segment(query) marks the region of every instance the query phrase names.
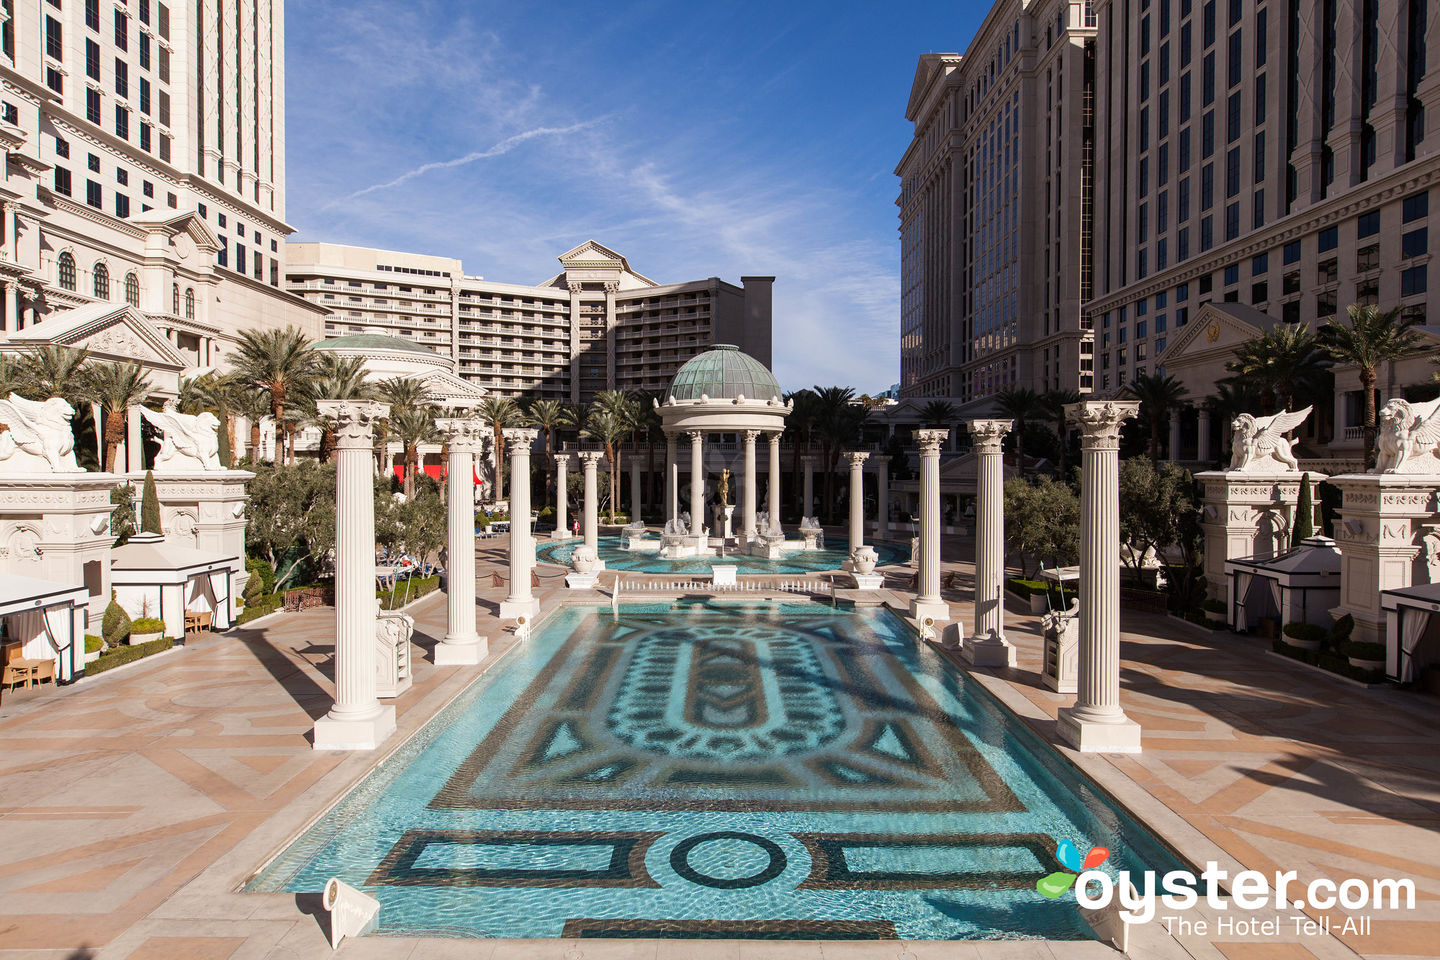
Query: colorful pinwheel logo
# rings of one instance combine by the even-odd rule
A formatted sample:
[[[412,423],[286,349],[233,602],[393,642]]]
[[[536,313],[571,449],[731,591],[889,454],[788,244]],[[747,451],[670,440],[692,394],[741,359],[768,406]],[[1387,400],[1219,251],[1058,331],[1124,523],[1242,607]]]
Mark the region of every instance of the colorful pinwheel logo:
[[[1057,861],[1066,869],[1051,873],[1037,881],[1036,888],[1039,893],[1049,899],[1056,899],[1070,889],[1081,872],[1099,867],[1108,859],[1109,849],[1100,846],[1093,847],[1082,857],[1074,842],[1067,840],[1059,842],[1056,852]]]

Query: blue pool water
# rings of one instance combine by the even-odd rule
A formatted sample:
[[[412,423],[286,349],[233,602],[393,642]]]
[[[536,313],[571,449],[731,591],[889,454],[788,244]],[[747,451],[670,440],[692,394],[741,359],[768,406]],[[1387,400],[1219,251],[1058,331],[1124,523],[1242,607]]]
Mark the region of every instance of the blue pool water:
[[[596,607],[565,608],[471,687],[251,882],[252,891],[316,892],[334,875],[381,900],[381,934],[527,938],[639,937],[849,939],[1090,938],[1070,894],[1050,901],[1035,891],[1036,880],[1058,869],[1054,849],[1062,839],[1112,850],[1106,869],[1176,869],[1175,858],[967,678],[917,641],[905,624],[888,611],[799,604],[624,605],[618,617]]]
[[[787,554],[782,560],[774,561],[747,555],[735,555],[671,560],[660,558],[657,553],[624,550],[620,537],[598,537],[596,551],[608,570],[663,574],[709,574],[714,563],[721,562],[738,566],[738,574],[801,574],[839,569],[849,554],[844,540],[839,541],[839,546],[815,551],[799,551]],[[539,544],[536,551],[539,563],[568,565],[574,548],[583,542],[577,538]],[[909,545],[886,541],[869,542],[879,556],[878,567],[906,563],[910,557]]]

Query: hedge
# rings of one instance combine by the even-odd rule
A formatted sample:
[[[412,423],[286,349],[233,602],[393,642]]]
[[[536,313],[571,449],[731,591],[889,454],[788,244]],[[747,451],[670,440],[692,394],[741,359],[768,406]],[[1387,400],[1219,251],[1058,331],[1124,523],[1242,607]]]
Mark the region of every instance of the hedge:
[[[1376,683],[1385,681],[1384,670],[1362,670],[1351,665],[1346,657],[1323,649],[1318,651],[1301,650],[1278,639],[1273,642],[1272,650],[1282,655],[1364,683]]]
[[[439,589],[439,576],[433,576],[424,578],[411,578],[408,582],[398,582],[393,597],[390,591],[377,591],[376,596],[382,610],[393,610]]]
[[[85,670],[87,674],[100,673],[121,665],[170,649],[174,646],[174,641],[164,638],[140,644],[118,646],[86,665]]]
[[[1044,595],[1049,591],[1061,589],[1046,581],[1027,580],[1019,578],[1010,578],[1005,581],[1006,587],[1018,596],[1027,599],[1033,595]],[[1074,588],[1064,588],[1063,594],[1067,604],[1069,599],[1078,596],[1078,591]],[[1055,592],[1051,594],[1052,602],[1056,596]]]
[[[281,607],[283,600],[283,595],[278,593],[260,597],[252,602],[247,602],[243,609],[236,618],[237,625],[242,625],[274,611]]]

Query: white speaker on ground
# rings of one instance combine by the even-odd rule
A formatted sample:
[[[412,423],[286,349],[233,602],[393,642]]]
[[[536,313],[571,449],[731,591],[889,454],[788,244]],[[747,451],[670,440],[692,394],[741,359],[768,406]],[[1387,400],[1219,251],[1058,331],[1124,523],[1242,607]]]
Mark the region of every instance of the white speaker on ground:
[[[379,901],[335,878],[331,878],[325,886],[321,902],[330,915],[330,937],[332,949],[337,949],[343,937],[357,938],[373,932],[378,928]]]

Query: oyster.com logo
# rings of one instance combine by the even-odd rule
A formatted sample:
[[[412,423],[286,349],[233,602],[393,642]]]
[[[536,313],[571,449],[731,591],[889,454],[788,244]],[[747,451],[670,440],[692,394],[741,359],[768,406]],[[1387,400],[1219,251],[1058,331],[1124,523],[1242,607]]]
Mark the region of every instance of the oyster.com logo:
[[[1085,871],[1098,868],[1108,859],[1110,851],[1106,847],[1092,846],[1083,858],[1074,841],[1064,840],[1057,845],[1056,857],[1064,870],[1053,872],[1036,881],[1036,890],[1043,896],[1050,899],[1057,899],[1073,886],[1078,876]]]

